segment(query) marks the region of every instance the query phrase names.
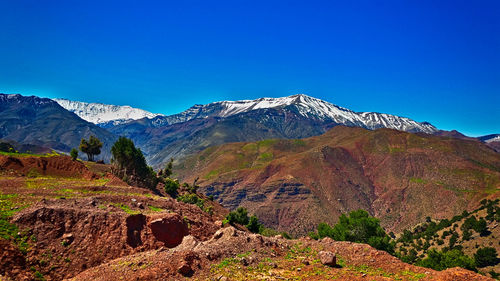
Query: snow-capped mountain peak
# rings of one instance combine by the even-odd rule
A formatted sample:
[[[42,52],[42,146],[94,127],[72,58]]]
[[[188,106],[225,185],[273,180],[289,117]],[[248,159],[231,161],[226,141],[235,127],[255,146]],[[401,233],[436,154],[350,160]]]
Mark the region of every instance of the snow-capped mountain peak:
[[[75,101],[71,101],[66,99],[52,99],[55,101],[65,109],[74,113],[83,119],[89,122],[100,125],[111,123],[115,125],[128,122],[132,120],[137,120],[145,117],[152,118],[163,115],[159,114],[155,114],[144,110],[127,106],[110,105],[98,103],[91,103]]]
[[[387,114],[371,112],[356,112],[313,97],[302,94],[291,95],[291,96],[276,98],[261,98],[253,100],[227,101],[221,101],[203,105],[196,105],[181,113],[165,117],[165,123],[157,122],[162,125],[166,123],[170,124],[187,121],[191,119],[213,117],[226,117],[254,110],[276,108],[283,108],[294,109],[301,115],[308,118],[318,119],[328,122],[334,122],[342,125],[363,127],[369,129],[386,128],[390,128],[404,131],[432,133],[438,131],[434,126],[426,122],[417,122],[408,118]]]
[[[302,94],[298,94],[285,97],[273,98],[264,97],[253,100],[225,101],[220,101],[202,105],[195,105],[181,113],[168,116],[156,114],[140,109],[127,106],[121,106],[71,101],[64,99],[53,99],[64,108],[75,113],[83,119],[101,126],[106,127],[125,123],[146,117],[150,119],[153,126],[157,127],[184,122],[194,119],[213,117],[223,118],[256,110],[268,109],[291,110],[307,118],[349,126],[355,126],[369,129],[390,128],[403,131],[433,133],[438,131],[434,126],[426,122],[418,122],[405,117],[373,112],[356,112],[313,97]]]

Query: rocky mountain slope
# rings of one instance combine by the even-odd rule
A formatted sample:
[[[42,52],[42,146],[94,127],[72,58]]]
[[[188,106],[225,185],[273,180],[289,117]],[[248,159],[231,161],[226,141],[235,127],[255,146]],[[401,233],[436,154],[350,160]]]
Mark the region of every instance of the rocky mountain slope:
[[[46,147],[60,151],[69,152],[71,148],[78,147],[81,138],[87,138],[91,135],[97,136],[104,144],[103,149],[103,154],[98,157],[110,160],[109,150],[116,137],[108,131],[93,124],[83,120],[73,113],[66,110],[57,103],[50,99],[33,96],[27,97],[28,96],[0,94],[0,138],[7,140],[11,140],[23,144],[31,144],[37,146]]]
[[[286,138],[290,139],[308,137],[321,134],[336,125],[342,125],[360,127],[369,129],[390,128],[412,132],[434,133],[438,130],[427,122],[420,123],[407,118],[392,115],[369,112],[358,113],[315,98],[304,95],[294,95],[289,97],[277,98],[262,98],[254,100],[230,101],[215,102],[205,105],[196,105],[179,114],[168,116],[158,116],[152,119],[142,119],[113,127],[109,130],[117,135],[124,135],[131,138],[143,149],[152,165],[159,166],[167,159],[174,158],[182,158],[190,154],[195,153],[209,146],[238,141],[254,141],[272,138]]]
[[[242,205],[258,216],[267,226],[297,234],[304,234],[316,227],[319,222],[335,223],[339,215],[355,209],[364,209],[381,219],[382,225],[389,230],[398,231],[423,221],[426,216],[445,218],[467,209],[475,208],[483,198],[499,196],[500,180],[500,155],[479,141],[415,134],[387,129],[371,130],[338,126],[320,136],[297,140],[267,140],[250,143],[233,143],[209,148],[179,164],[176,170],[178,176],[191,183],[197,177],[205,193],[213,196],[223,205],[231,209]]]
[[[98,103],[91,103],[75,101],[71,101],[66,99],[52,99],[64,108],[69,111],[74,113],[84,120],[98,125],[102,127],[108,127],[144,118],[153,118],[157,116],[161,116],[161,114],[156,114],[140,109],[127,106],[110,105]]]
[[[396,250],[405,262],[418,263],[423,259],[427,258],[434,251],[447,251],[455,249],[459,250],[469,257],[473,259],[479,250],[487,247],[495,249],[497,253],[500,252],[500,245],[498,237],[500,237],[500,210],[499,199],[493,201],[489,200],[483,200],[480,207],[470,212],[465,211],[455,216],[440,220],[436,220],[430,217],[425,222],[412,227],[397,236]],[[489,274],[493,277],[500,272],[500,261],[492,259],[491,264],[476,264],[480,272],[484,274]]]
[[[327,238],[317,241],[305,238],[290,241],[279,236],[267,237],[230,226],[223,226],[221,219],[228,213],[216,203],[205,198],[213,213],[192,204],[182,203],[168,196],[158,196],[149,190],[130,186],[109,174],[110,166],[71,160],[69,156],[16,156],[9,154],[0,156],[0,280],[214,280],[256,280],[281,280],[285,279],[320,280],[335,278],[339,280],[363,280],[367,277],[373,280],[492,280],[467,270],[455,268],[440,272],[404,263],[385,252],[378,251],[367,245],[348,242],[337,242]]]

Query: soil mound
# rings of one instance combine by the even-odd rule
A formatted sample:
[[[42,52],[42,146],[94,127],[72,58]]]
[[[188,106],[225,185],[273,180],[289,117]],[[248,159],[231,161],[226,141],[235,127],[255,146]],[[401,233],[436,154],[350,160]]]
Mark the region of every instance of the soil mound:
[[[73,161],[71,157],[62,155],[60,156],[38,157],[37,156],[19,157],[0,155],[0,171],[9,172],[23,176],[35,176],[42,175],[68,177],[76,177],[80,176],[88,178],[95,178],[96,174],[88,170],[88,169],[81,161]]]

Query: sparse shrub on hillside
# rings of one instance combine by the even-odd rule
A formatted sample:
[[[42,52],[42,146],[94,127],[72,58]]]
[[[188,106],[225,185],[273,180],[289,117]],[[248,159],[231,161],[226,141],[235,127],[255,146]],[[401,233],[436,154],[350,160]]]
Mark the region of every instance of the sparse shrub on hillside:
[[[477,266],[480,267],[492,266],[498,264],[499,262],[498,255],[496,249],[491,247],[485,247],[477,250],[475,254],[474,253],[474,258]]]
[[[165,177],[167,178],[171,176],[173,172],[173,163],[174,159],[172,157],[169,162],[166,165],[164,169],[159,171],[159,176]]]
[[[2,152],[17,153],[16,149],[9,143],[5,142],[0,142],[0,151]]]
[[[112,154],[113,172],[120,178],[125,178],[129,184],[137,184],[137,185],[149,188],[154,189],[158,183],[158,177],[152,168],[146,164],[146,161],[140,149],[135,147],[134,143],[129,139],[121,136],[114,144],[111,149]]]
[[[197,205],[199,208],[203,210],[204,208],[205,200],[199,197],[197,194],[193,193],[186,193],[188,194],[181,195],[177,197],[177,201],[186,203],[191,204]]]
[[[403,262],[410,263],[414,263],[417,259],[417,254],[418,254],[416,250],[412,248],[411,251],[410,249],[408,254],[401,255],[400,253],[399,257]]]
[[[386,251],[390,253],[394,252],[394,243],[381,226],[378,219],[370,216],[365,210],[357,210],[350,212],[347,217],[344,213],[339,217],[339,222],[332,227],[325,223],[320,223],[318,226],[318,234],[319,238],[328,237],[338,241],[348,241],[364,243],[368,244],[378,249]]]
[[[83,138],[81,140],[79,148],[82,152],[87,154],[88,161],[94,161],[94,156],[98,155],[101,153],[101,149],[103,145],[103,144],[98,138],[94,136],[90,136],[89,140],[88,141]]]
[[[448,251],[439,251],[432,249],[427,252],[427,257],[418,262],[417,261],[417,265],[430,268],[437,270],[443,270],[449,268],[456,267],[460,267],[471,270],[476,270],[475,260],[467,256],[461,251],[457,249],[455,249]]]
[[[262,228],[263,228],[262,224],[260,224],[257,217],[253,215],[249,218],[249,221],[247,225],[246,226],[248,230],[254,233],[258,233],[261,232]]]
[[[472,235],[471,231],[469,230],[465,230],[464,232],[463,230],[463,235],[462,240],[466,241],[470,240],[470,239]]]
[[[271,229],[266,228],[260,223],[255,215],[248,217],[248,212],[244,207],[240,207],[235,211],[230,212],[226,217],[227,222],[233,225],[236,223],[245,226],[250,231],[254,233],[260,233],[264,235],[267,234],[266,236],[280,234],[275,231]]]
[[[70,152],[70,155],[73,161],[76,161],[78,156],[78,150],[76,148],[72,148]]]
[[[493,279],[498,279],[496,280],[500,279],[500,273],[498,273],[494,270],[492,270],[488,272]]]
[[[458,234],[457,232],[453,232],[451,237],[450,238],[448,247],[451,249],[453,249],[458,239]]]
[[[179,184],[178,180],[174,180],[169,178],[166,178],[163,180],[164,184],[164,188],[165,192],[173,197],[176,197],[180,185]]]
[[[230,224],[234,224],[236,223],[241,225],[245,225],[248,224],[249,220],[248,213],[246,209],[242,207],[240,207],[236,209],[237,210],[229,213],[226,218],[227,220]]]

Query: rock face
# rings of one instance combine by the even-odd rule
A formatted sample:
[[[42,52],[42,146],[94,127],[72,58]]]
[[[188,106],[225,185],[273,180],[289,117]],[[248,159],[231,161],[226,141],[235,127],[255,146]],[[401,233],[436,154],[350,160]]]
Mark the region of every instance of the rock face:
[[[236,230],[232,226],[216,232],[212,239],[196,244],[187,241],[168,251],[149,251],[121,258],[85,271],[73,278],[74,281],[93,280],[100,281],[123,280],[181,280],[187,276],[199,280],[356,280],[403,280],[407,281],[416,280],[484,281],[493,279],[459,268],[449,269],[441,272],[406,264],[385,252],[376,250],[368,245],[349,242],[341,242],[330,240],[317,241],[309,239],[289,240],[277,237],[266,237]],[[313,260],[320,258],[325,263],[303,263],[304,256]],[[335,257],[334,252],[344,260],[344,266],[335,266]],[[130,266],[130,264],[136,265],[140,264],[149,266]],[[255,265],[265,269],[257,270]],[[321,251],[315,254],[318,249],[326,249]],[[361,272],[355,268],[362,268]]]
[[[207,214],[194,205],[180,204],[172,200],[165,200],[164,208],[170,208],[180,213],[169,212],[155,213],[150,215],[138,214],[128,214],[110,204],[106,209],[102,209],[102,202],[106,202],[110,198],[97,198],[91,200],[96,204],[89,204],[89,199],[73,200],[45,200],[37,205],[24,210],[19,213],[13,218],[13,222],[21,229],[28,229],[30,234],[38,241],[31,246],[26,258],[30,260],[44,259],[48,250],[53,257],[59,255],[72,262],[63,267],[50,272],[51,279],[58,280],[70,277],[86,269],[120,257],[140,252],[163,248],[172,248],[182,243],[184,236],[190,234],[190,245],[197,245],[191,240],[202,241],[212,236],[218,228]],[[18,264],[21,269],[25,263],[24,256],[15,252],[5,252],[9,255],[0,255],[0,270],[5,267],[8,274],[16,280],[22,277],[21,273],[11,272],[9,264]],[[189,230],[185,221],[189,219],[193,225]],[[0,242],[8,242],[0,238]],[[131,201],[127,198],[122,201]],[[162,203],[157,201],[156,205]]]
[[[187,226],[183,221],[181,217],[177,214],[167,214],[161,218],[155,219],[150,222],[149,226],[155,238],[159,241],[164,242],[167,247],[174,247],[178,245],[182,242],[184,236],[188,234],[188,230]]]
[[[335,254],[329,251],[320,251],[318,254],[318,256],[322,264],[333,267],[334,266],[336,266],[336,258]]]
[[[481,200],[490,196],[495,199],[500,184],[500,155],[478,141],[409,133],[388,129],[370,130],[338,126],[320,136],[298,140],[269,140],[247,143],[233,143],[207,149],[179,164],[176,171],[184,181],[190,182],[199,177],[198,183],[205,194],[214,196],[217,201],[229,209],[244,206],[268,227],[298,235],[304,235],[315,228],[320,222],[335,223],[341,214],[358,209],[364,209],[381,220],[381,224],[389,231],[397,232],[424,221],[427,216],[434,218],[449,218],[463,211],[476,208]]]

